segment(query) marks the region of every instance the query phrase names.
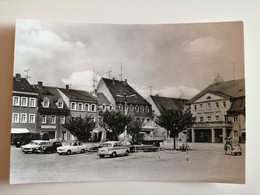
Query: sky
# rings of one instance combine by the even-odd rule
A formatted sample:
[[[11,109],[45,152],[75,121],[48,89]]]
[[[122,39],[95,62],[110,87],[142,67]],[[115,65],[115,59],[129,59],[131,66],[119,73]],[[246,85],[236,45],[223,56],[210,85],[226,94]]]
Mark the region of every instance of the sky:
[[[204,23],[190,24],[103,24],[69,23],[61,22],[17,19],[16,24],[14,68],[14,74],[19,73],[24,77],[29,76],[28,80],[32,84],[36,84],[41,80],[45,86],[65,87],[68,83],[74,89],[93,91],[93,82],[96,87],[101,77],[121,79],[122,72],[122,81],[126,79],[131,86],[145,98],[157,94],[161,96],[190,99],[213,82],[214,78],[219,74],[225,81],[244,78],[244,57],[243,22]]]

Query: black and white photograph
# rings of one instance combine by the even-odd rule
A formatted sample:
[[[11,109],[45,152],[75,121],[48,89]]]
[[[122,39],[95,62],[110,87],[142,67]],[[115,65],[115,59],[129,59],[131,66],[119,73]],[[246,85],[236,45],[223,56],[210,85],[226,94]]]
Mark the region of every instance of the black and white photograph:
[[[244,37],[244,25],[242,21],[201,23],[155,24],[106,24],[16,19],[13,75],[11,132],[10,149],[10,184],[66,182],[195,182],[244,184],[246,179],[246,123],[245,90]]]

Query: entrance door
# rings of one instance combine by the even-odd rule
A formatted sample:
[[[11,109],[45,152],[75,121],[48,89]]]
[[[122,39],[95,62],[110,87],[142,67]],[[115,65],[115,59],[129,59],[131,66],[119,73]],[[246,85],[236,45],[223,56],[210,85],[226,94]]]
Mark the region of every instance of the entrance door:
[[[195,129],[195,142],[200,142],[211,143],[211,129]]]

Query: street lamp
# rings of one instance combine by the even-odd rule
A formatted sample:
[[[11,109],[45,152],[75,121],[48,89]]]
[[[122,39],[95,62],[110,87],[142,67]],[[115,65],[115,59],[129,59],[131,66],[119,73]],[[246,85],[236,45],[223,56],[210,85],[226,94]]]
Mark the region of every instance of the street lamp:
[[[125,104],[125,115],[127,115],[128,108],[127,107],[127,98],[131,97],[135,97],[137,95],[135,94],[127,95],[125,92],[124,95],[120,95],[118,94],[115,96],[119,97],[124,98]],[[127,133],[127,126],[125,126],[124,137],[124,139],[126,139]]]

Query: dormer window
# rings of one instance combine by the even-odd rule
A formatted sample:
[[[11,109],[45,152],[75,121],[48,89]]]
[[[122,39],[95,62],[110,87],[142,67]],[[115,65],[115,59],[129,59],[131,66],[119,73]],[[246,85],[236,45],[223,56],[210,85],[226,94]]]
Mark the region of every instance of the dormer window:
[[[138,112],[139,112],[139,106],[135,106],[135,111]]]
[[[63,108],[63,102],[60,98],[57,103],[58,108]]]
[[[150,107],[146,106],[146,113],[149,113],[149,108]]]
[[[144,112],[144,107],[142,105],[140,108],[141,112]]]
[[[43,107],[48,108],[49,106],[49,98],[45,97],[43,100]]]

